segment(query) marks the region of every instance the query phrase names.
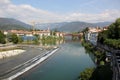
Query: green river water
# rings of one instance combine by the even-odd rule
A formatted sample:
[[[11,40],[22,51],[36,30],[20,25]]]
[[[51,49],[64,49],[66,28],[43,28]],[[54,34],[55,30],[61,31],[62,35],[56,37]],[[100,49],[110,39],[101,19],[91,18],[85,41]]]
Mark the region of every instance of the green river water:
[[[80,42],[67,42],[65,43],[60,45],[60,49],[45,61],[31,70],[26,73],[18,78],[20,80],[77,80],[78,75],[79,77],[80,72],[84,70],[85,68],[94,67],[95,67],[95,65],[90,56],[86,53],[84,48],[81,44]]]

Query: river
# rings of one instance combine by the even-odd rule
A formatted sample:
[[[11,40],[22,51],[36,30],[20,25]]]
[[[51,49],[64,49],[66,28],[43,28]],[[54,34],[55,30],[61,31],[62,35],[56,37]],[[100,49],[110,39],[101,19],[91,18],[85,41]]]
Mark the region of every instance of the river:
[[[95,67],[95,65],[90,56],[86,53],[84,48],[81,44],[80,42],[67,42],[65,43],[60,45],[60,49],[58,51],[45,61],[37,66],[33,69],[29,71],[23,75],[16,79],[19,80],[77,80],[78,75],[79,77],[80,72],[84,70],[85,68],[94,67]]]

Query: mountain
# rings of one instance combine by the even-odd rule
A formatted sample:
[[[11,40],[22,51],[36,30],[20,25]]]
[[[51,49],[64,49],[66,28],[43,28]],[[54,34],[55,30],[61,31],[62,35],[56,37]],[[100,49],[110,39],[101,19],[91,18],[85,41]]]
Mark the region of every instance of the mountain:
[[[64,25],[56,29],[60,31],[71,32],[76,32],[81,31],[86,27],[95,27],[93,24],[84,22],[69,22]]]
[[[105,22],[93,23],[81,22],[77,21],[75,22],[69,22],[58,28],[57,29],[58,31],[69,32],[76,32],[81,31],[87,27],[104,27],[109,25],[113,22]]]
[[[38,29],[42,29],[40,30],[45,29],[51,28],[49,29],[54,30],[55,30],[55,29],[59,31],[68,32],[76,32],[81,31],[87,27],[104,27],[109,25],[113,22],[106,22],[92,23],[83,22],[77,21],[73,21],[75,22],[68,22],[54,23],[45,23],[36,25],[37,30]]]
[[[97,26],[102,27],[108,26],[114,22],[100,22],[96,23],[92,23]]]
[[[31,27],[31,26],[18,20],[10,18],[0,18],[0,30],[4,30],[17,29],[30,29]]]
[[[82,31],[84,28],[89,27],[98,27],[96,26],[102,27],[110,25],[112,22],[106,22],[92,23],[83,22],[77,21],[73,21],[75,22],[66,22],[54,23],[50,23],[36,24],[35,27],[36,29],[45,30],[43,29],[48,29],[49,28],[51,30],[55,30],[55,29],[59,31],[70,32],[75,32]],[[4,30],[17,29],[31,29],[31,26],[18,20],[10,18],[0,18],[0,30]]]
[[[60,23],[46,23],[36,24],[35,28],[42,30],[48,29],[49,28],[51,30],[58,28],[59,28],[65,24],[66,24],[66,22],[62,22]]]

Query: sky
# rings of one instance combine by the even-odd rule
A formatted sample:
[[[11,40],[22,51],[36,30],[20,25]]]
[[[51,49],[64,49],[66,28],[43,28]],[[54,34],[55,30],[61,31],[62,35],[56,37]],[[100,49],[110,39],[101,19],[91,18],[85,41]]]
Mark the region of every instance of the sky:
[[[81,21],[93,23],[99,22],[110,21],[108,22],[114,21],[118,18],[120,17],[120,4],[119,6],[120,0],[0,0],[0,17],[7,18],[13,18],[24,22],[29,24],[30,23],[34,21],[34,22],[39,23],[47,23],[64,22],[77,21]]]

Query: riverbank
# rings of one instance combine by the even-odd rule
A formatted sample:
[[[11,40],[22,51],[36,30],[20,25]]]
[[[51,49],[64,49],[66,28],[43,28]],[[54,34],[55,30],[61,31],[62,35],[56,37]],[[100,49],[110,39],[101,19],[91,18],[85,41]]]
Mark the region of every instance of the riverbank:
[[[83,41],[82,45],[83,45],[88,53],[88,54],[92,54],[91,53],[95,56],[95,60],[96,68],[92,69],[94,68],[87,68],[82,72],[81,72],[79,77],[78,80],[83,80],[81,79],[88,80],[112,80],[112,77],[113,73],[112,68],[110,62],[111,61],[106,61],[107,57],[108,58],[106,54],[107,52],[107,51],[97,45],[94,45],[89,42],[85,41]],[[88,75],[89,73],[89,77]]]
[[[96,45],[94,45],[89,42],[84,40],[82,43],[83,47],[84,46],[87,53],[90,54],[92,53],[94,55],[95,59],[95,61],[96,65],[100,65],[101,63],[102,61],[104,65],[106,62],[106,56],[107,58],[106,54],[107,50],[106,52],[105,50],[101,48]]]

